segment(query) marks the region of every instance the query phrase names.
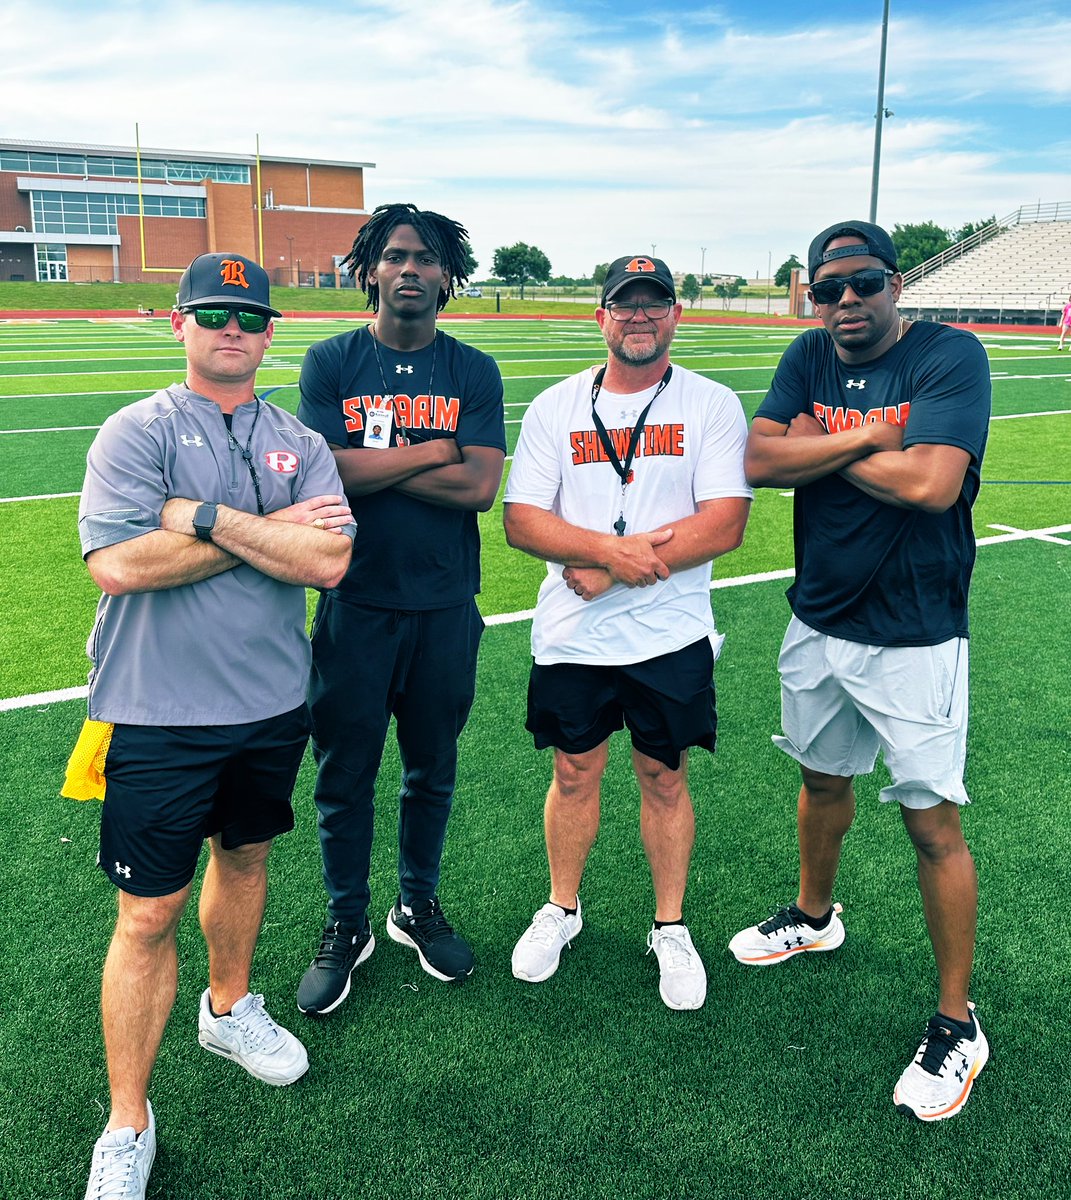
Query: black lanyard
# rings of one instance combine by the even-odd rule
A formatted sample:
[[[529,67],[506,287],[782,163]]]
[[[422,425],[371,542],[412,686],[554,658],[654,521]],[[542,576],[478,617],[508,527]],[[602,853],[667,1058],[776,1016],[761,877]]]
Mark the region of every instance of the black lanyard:
[[[244,449],[235,437],[230,426],[226,426],[229,445],[232,452],[237,451],[245,462],[251,477],[256,497],[258,515],[264,516],[265,512],[260,487],[260,482],[254,465],[251,447],[256,426],[261,410],[261,401],[259,397],[254,397],[256,404],[252,425]]]
[[[592,403],[592,415],[597,434],[608,459],[621,481],[621,509],[618,520],[613,525],[614,532],[619,536],[624,536],[626,527],[623,510],[626,489],[631,479],[631,466],[648,413],[655,400],[669,383],[673,367],[668,364],[666,370],[654,394],[637,419],[631,433],[624,462],[619,459],[603,422],[596,411],[596,402],[600,392],[606,368],[600,368],[593,381],[591,397]]]

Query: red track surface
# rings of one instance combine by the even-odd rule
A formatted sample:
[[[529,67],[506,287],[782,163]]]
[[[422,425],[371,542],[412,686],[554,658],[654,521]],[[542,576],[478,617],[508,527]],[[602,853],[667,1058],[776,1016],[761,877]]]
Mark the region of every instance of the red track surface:
[[[70,319],[95,320],[136,320],[165,319],[166,313],[154,318],[127,310],[0,310],[0,323],[11,320],[47,321]],[[694,315],[686,311],[683,318],[685,324],[716,324],[782,326],[801,328],[817,325],[817,320],[797,320],[789,317],[733,315],[718,316]],[[592,320],[587,315],[561,314],[550,311],[536,314],[455,313],[440,313],[439,320],[462,319],[533,320]],[[1059,335],[1059,326],[1031,325],[957,324],[956,327],[982,333]],[[283,317],[291,319],[356,319],[373,315],[368,310],[357,313],[338,311],[284,312]]]

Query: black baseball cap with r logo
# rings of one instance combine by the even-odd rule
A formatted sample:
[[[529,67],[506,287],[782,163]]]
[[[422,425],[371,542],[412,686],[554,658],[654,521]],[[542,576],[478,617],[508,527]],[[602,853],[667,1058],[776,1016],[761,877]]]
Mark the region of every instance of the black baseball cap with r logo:
[[[282,314],[270,306],[270,287],[268,275],[261,266],[246,257],[236,254],[215,253],[201,255],[194,259],[180,279],[175,307],[179,309],[225,304],[267,313],[276,318]]]

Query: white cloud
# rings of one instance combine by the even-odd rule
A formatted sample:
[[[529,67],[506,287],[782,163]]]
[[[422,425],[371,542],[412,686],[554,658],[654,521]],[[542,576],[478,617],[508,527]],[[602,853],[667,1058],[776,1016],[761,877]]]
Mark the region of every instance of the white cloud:
[[[598,261],[655,243],[670,263],[697,263],[704,244],[707,268],[751,274],[804,249],[814,230],[843,215],[866,215],[869,199],[879,27],[877,19],[819,13],[784,4],[760,25],[742,0],[712,6],[682,4],[655,19],[625,2],[566,7],[527,0],[326,0],[318,6],[238,0],[189,0],[173,6],[106,0],[94,4],[14,0],[0,16],[7,136],[129,145],[139,121],[143,146],[252,153],[258,132],[263,153],[377,162],[365,181],[368,203],[406,198],[451,214],[470,226],[478,260],[489,269],[493,247],[523,239],[545,248],[557,272],[581,273]],[[992,22],[985,10],[958,0],[931,16],[895,15],[890,29],[888,103],[898,114],[884,124],[880,218],[887,223],[932,219],[949,226],[1036,199],[1066,200],[1064,110],[1068,98],[1071,22],[1047,10]]]

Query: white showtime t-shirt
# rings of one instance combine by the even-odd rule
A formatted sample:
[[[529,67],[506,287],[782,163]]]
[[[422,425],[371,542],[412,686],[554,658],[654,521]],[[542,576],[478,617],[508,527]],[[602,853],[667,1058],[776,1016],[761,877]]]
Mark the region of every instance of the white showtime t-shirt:
[[[671,379],[650,407],[632,465],[633,479],[625,490],[623,509],[627,533],[655,531],[695,513],[699,501],[752,496],[742,469],[747,427],[740,401],[730,389],[675,365]],[[676,572],[651,588],[629,588],[618,583],[593,601],[584,601],[564,584],[561,564],[548,562],[548,573],[539,592],[532,633],[532,653],[538,664],[573,663],[616,666],[641,661],[678,650],[716,632],[710,601],[711,563]],[[595,367],[567,379],[538,395],[526,411],[505,494],[505,502],[527,504],[552,512],[575,526],[610,533],[622,510],[622,485],[600,442],[590,411]],[[622,396],[601,389],[596,407],[621,460],[630,430],[656,390],[654,386],[640,393]]]

